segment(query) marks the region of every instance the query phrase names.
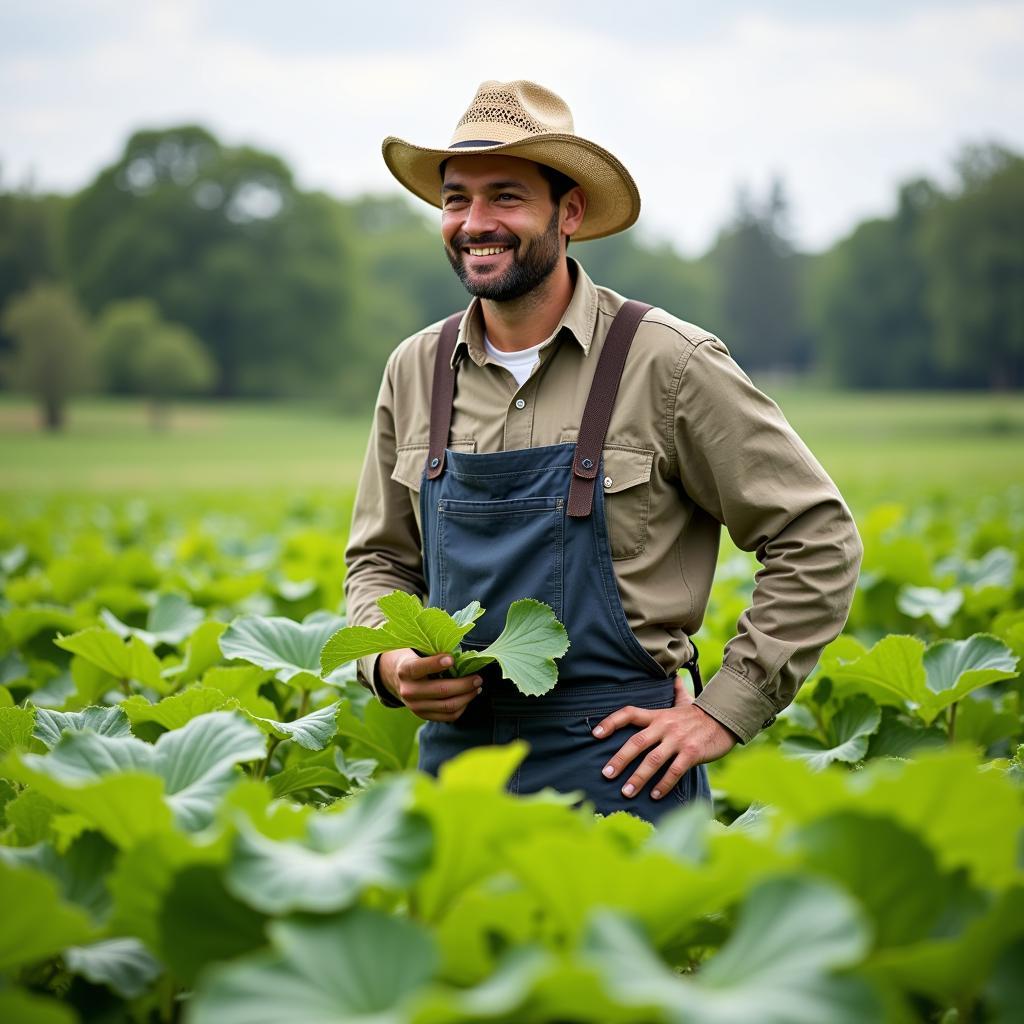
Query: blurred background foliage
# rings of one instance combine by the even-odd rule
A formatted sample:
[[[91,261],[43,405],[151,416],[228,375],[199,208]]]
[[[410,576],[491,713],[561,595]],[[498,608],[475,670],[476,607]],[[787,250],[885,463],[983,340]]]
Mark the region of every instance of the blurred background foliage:
[[[146,397],[158,427],[173,396],[207,393],[223,398],[326,397],[348,414],[371,408],[386,356],[403,337],[465,305],[467,297],[441,254],[436,220],[428,209],[398,196],[367,195],[347,200],[297,188],[289,165],[275,155],[249,147],[227,147],[203,127],[188,125],[133,134],[119,159],[73,195],[45,195],[0,181],[0,367],[3,387],[35,396],[49,428],[61,427],[63,405],[76,391],[93,390]],[[824,253],[799,253],[791,242],[787,188],[777,179],[763,198],[740,191],[733,216],[701,258],[685,259],[668,241],[651,239],[638,230],[571,248],[595,280],[719,333],[747,371],[857,389],[1017,389],[1024,381],[1024,158],[991,144],[962,149],[952,187],[920,179],[901,184],[892,217],[864,222]]]

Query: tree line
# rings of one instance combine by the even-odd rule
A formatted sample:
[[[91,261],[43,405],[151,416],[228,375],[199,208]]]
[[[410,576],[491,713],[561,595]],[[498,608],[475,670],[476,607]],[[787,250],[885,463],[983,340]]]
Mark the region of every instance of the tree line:
[[[465,305],[467,297],[441,253],[436,221],[402,196],[366,196],[345,200],[299,188],[288,165],[278,156],[249,147],[228,147],[200,126],[132,134],[120,157],[74,195],[45,195],[0,185],[0,369],[4,386],[38,395],[50,426],[59,426],[67,395],[88,388],[150,397],[157,425],[171,396],[207,392],[221,397],[326,396],[352,412],[371,406],[384,361],[399,339]],[[810,375],[838,386],[864,388],[1018,388],[1024,381],[1024,159],[1003,147],[966,147],[957,158],[955,183],[945,188],[922,178],[900,186],[893,216],[866,221],[822,254],[799,253],[791,240],[786,188],[777,180],[762,198],[740,191],[734,213],[703,257],[686,259],[668,242],[652,242],[636,230],[571,249],[597,282],[663,307],[720,335],[747,371]]]

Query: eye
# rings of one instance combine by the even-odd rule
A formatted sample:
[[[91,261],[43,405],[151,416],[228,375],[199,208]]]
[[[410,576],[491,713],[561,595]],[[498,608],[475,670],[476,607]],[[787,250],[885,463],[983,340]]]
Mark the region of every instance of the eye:
[[[458,194],[448,194],[443,201],[443,205],[446,206],[465,201],[465,197]]]

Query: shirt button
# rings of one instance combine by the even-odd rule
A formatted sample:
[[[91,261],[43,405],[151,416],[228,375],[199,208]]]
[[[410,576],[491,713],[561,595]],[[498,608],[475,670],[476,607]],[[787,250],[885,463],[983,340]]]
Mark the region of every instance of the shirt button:
[[[606,476],[603,481],[604,488],[609,488],[613,485],[613,480],[610,476]]]
[[[515,401],[515,407],[520,410],[524,409],[526,404],[525,400],[520,398]]]

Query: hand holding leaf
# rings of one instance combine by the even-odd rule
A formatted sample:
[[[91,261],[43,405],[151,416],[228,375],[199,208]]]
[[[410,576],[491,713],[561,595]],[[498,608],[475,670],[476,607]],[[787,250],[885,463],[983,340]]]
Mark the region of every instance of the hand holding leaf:
[[[495,661],[499,663],[503,674],[525,695],[539,696],[551,690],[558,679],[555,660],[568,650],[569,641],[565,630],[549,606],[532,599],[517,600],[510,606],[504,630],[494,642],[482,651],[462,650],[461,642],[484,611],[477,601],[451,615],[439,608],[424,608],[417,597],[397,590],[378,599],[377,603],[388,619],[379,627],[346,626],[328,638],[321,655],[322,672],[327,674],[345,662],[386,651],[411,648],[424,655],[450,653],[454,660],[450,675],[457,677],[468,675]]]

